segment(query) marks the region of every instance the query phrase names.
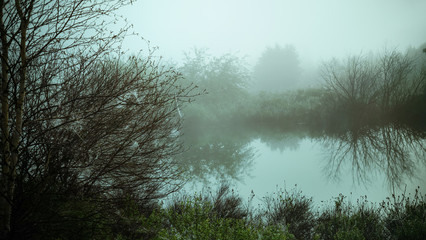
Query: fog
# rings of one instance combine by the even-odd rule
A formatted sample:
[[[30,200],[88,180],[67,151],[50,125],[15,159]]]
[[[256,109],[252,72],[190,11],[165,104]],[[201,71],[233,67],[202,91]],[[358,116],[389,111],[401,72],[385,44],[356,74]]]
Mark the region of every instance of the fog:
[[[424,95],[420,87],[413,89],[408,86],[424,86],[424,81],[416,77],[422,63],[421,56],[406,71],[402,64],[407,60],[402,56],[407,52],[420,56],[426,40],[426,0],[367,0],[353,1],[331,0],[302,0],[298,1],[278,0],[205,0],[157,0],[153,1],[139,1],[121,11],[140,37],[131,37],[125,41],[125,48],[133,52],[149,48],[156,48],[155,54],[182,72],[186,83],[193,82],[209,93],[201,96],[183,110],[183,140],[188,149],[180,158],[188,178],[205,184],[212,180],[226,179],[236,183],[243,196],[249,196],[250,192],[265,194],[272,191],[278,186],[298,186],[318,200],[326,200],[340,193],[357,196],[367,195],[378,202],[396,189],[400,192],[406,187],[411,191],[418,185],[423,185],[426,162],[422,102]],[[380,77],[380,73],[396,69],[408,77],[402,81]],[[321,67],[331,76],[341,76],[343,79],[332,79],[324,86],[324,77],[318,73]],[[364,79],[350,79],[352,70],[364,75]],[[390,68],[380,66],[379,61],[388,61]],[[411,139],[414,144],[401,144],[402,139]],[[401,122],[408,123],[407,129],[395,124]],[[347,87],[359,92],[352,95],[347,92]],[[240,86],[253,79],[248,89]],[[387,81],[394,81],[395,90],[390,88]],[[401,107],[408,117],[400,117]],[[381,72],[368,72],[371,68]],[[283,92],[296,89],[300,91]],[[410,157],[417,151],[416,157]]]
[[[424,239],[426,230],[426,0],[89,0],[0,1],[0,42],[1,76],[0,111],[0,239],[339,239]]]
[[[209,49],[211,54],[220,55],[227,53],[235,53],[246,57],[249,64],[254,64],[264,49],[268,46],[291,44],[296,48],[303,66],[315,66],[318,62],[334,57],[340,58],[352,54],[374,51],[387,47],[404,49],[410,46],[417,47],[426,41],[426,16],[423,11],[426,7],[426,1],[420,0],[365,0],[353,1],[331,0],[301,0],[297,1],[281,0],[172,0],[165,0],[147,1],[137,1],[137,2],[121,11],[134,26],[134,30],[153,45],[159,47],[158,54],[179,62],[183,57],[184,53],[194,47]],[[136,40],[125,47],[135,50],[140,48],[142,44]]]

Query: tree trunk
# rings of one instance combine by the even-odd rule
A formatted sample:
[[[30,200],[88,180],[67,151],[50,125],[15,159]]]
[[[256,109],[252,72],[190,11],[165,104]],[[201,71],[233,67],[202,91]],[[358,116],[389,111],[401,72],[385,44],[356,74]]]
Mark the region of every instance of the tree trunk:
[[[11,202],[9,189],[10,183],[11,159],[9,139],[9,103],[8,99],[9,93],[8,80],[9,82],[8,56],[9,46],[7,40],[6,31],[3,19],[3,11],[5,8],[5,2],[2,0],[0,2],[0,19],[1,49],[2,80],[1,83],[1,156],[1,167],[0,200],[0,239],[5,239],[8,237],[10,230]]]
[[[10,238],[11,225],[10,227],[14,191],[15,187],[16,169],[19,157],[19,147],[22,134],[23,112],[26,90],[27,68],[27,56],[26,52],[27,32],[28,27],[34,0],[30,1],[29,5],[24,11],[19,0],[15,0],[15,7],[19,17],[20,23],[20,42],[19,44],[20,52],[19,56],[20,60],[18,92],[16,96],[10,96],[9,85],[9,64],[8,60],[9,52],[9,45],[6,33],[6,28],[3,21],[4,17],[3,12],[5,9],[5,2],[2,0],[0,2],[0,27],[2,50],[1,55],[2,67],[1,104],[2,102],[1,129],[1,145],[2,163],[0,198],[0,239],[5,239]],[[14,121],[10,121],[9,102],[9,97],[16,99],[15,107],[15,111],[13,115]],[[12,137],[9,136],[12,129]],[[8,126],[10,122],[13,126]]]

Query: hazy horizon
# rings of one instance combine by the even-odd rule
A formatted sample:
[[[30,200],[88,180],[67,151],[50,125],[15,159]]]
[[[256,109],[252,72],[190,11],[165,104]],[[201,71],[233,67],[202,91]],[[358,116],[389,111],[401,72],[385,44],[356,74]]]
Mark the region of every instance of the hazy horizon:
[[[270,0],[266,1],[254,0],[247,1],[239,0],[228,1],[222,0],[211,1],[183,0],[167,0],[145,1],[141,0],[120,11],[134,27],[134,31],[150,42],[151,47],[155,46],[159,47],[157,54],[180,63],[185,53],[194,48],[207,48],[210,54],[218,56],[229,53],[244,57],[250,65],[255,64],[257,60],[266,47],[272,47],[277,44],[283,46],[290,44],[295,47],[303,67],[315,66],[322,61],[335,57],[340,58],[353,54],[376,52],[388,47],[404,51],[409,47],[418,47],[426,41],[426,16],[423,11],[426,7],[426,1],[416,0],[405,1],[401,0],[350,1],[328,0],[319,1],[311,0],[292,1],[284,0]],[[137,51],[141,48],[141,42],[129,41],[127,48]]]

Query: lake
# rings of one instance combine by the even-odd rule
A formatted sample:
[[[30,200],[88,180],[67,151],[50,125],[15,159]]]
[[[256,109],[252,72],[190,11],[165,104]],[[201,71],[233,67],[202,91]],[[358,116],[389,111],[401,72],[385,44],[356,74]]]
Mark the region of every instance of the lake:
[[[312,197],[315,204],[319,204],[323,201],[329,201],[341,194],[347,196],[350,201],[354,202],[358,198],[366,196],[370,202],[380,202],[393,193],[397,194],[413,192],[419,185],[422,192],[426,190],[425,143],[424,137],[407,128],[383,127],[383,128],[358,131],[347,131],[338,134],[332,133],[312,134],[308,132],[285,132],[275,131],[250,134],[231,130],[219,132],[215,131],[199,133],[196,138],[186,141],[192,144],[184,155],[183,165],[189,170],[191,179],[183,189],[187,192],[199,192],[204,188],[215,188],[223,181],[227,181],[244,200],[249,199],[254,194],[253,204],[257,205],[262,202],[262,198],[281,189],[291,190],[295,188],[302,191],[305,196]]]

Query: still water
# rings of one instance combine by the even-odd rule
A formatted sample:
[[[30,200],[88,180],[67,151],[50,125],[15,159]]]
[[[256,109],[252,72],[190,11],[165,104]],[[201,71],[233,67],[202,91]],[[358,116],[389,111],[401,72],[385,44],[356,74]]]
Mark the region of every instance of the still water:
[[[234,135],[231,139],[222,135],[217,138],[206,138],[211,142],[197,145],[195,141],[186,155],[185,160],[192,159],[184,164],[192,173],[190,180],[185,186],[184,191],[189,192],[199,192],[207,188],[213,190],[223,181],[227,181],[244,200],[249,199],[254,192],[253,204],[261,203],[263,197],[283,189],[291,190],[295,188],[302,191],[305,196],[312,197],[315,204],[331,200],[341,194],[346,195],[349,201],[355,201],[361,197],[366,197],[371,202],[380,202],[393,193],[397,194],[413,192],[419,185],[421,193],[426,191],[426,174],[425,141],[423,136],[416,136],[405,130],[398,131],[389,128],[361,134],[349,133],[333,137],[327,136],[314,137],[286,134],[273,138],[263,135],[247,138],[243,141]]]
[[[336,177],[327,164],[329,154],[321,144],[309,139],[305,139],[300,141],[296,149],[287,148],[283,150],[277,149],[272,149],[264,143],[259,140],[255,140],[251,144],[257,151],[257,155],[251,169],[243,180],[236,182],[235,186],[241,194],[247,196],[252,189],[256,196],[261,197],[277,191],[277,188],[285,188],[290,189],[296,185],[307,196],[313,197],[314,202],[327,201],[339,195],[340,193],[354,200],[362,196],[367,196],[367,199],[374,202],[379,202],[391,194],[395,189],[396,193],[401,193],[405,188],[409,191],[412,191],[418,186],[422,185],[421,189],[425,189],[426,185],[426,172],[424,166],[417,171],[416,175],[409,179],[405,179],[402,184],[394,188],[390,186],[385,174],[379,171],[370,174],[367,179],[357,179],[353,172],[351,164],[348,160]]]

